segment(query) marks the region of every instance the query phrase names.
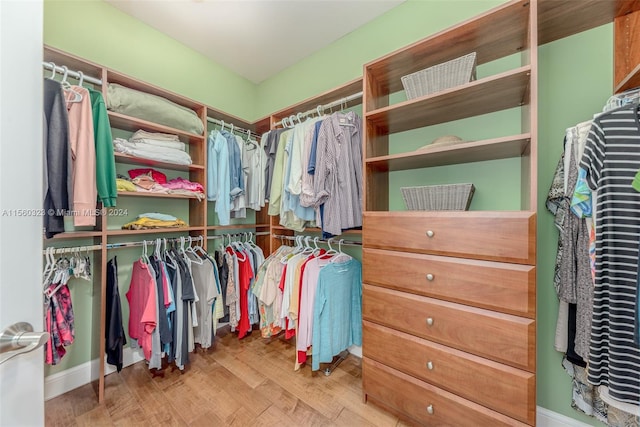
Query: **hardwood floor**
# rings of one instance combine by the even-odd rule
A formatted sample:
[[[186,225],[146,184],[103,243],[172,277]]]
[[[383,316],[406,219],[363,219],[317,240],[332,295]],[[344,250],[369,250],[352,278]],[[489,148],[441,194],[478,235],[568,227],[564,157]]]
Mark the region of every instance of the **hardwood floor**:
[[[164,377],[152,377],[143,361],[105,378],[105,404],[98,405],[94,385],[89,384],[46,402],[45,417],[47,426],[113,426],[117,425],[200,426],[402,426],[408,425],[373,405],[362,403],[361,372],[361,360],[351,355],[328,377],[321,371],[312,373],[310,364],[294,372],[294,344],[277,338],[266,343],[255,330],[249,337],[239,340],[236,335],[229,333],[217,338],[215,349],[205,352],[201,350],[191,356],[191,365],[184,374],[169,368],[164,370]]]

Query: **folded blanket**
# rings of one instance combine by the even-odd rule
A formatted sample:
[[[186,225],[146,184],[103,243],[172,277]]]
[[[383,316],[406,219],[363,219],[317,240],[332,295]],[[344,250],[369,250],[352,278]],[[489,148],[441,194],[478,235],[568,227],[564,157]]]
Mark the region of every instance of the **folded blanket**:
[[[166,228],[179,228],[188,226],[183,220],[179,219],[172,221],[165,221],[156,219],[146,218],[139,218],[122,226],[122,229],[136,230],[143,229]]]
[[[148,132],[143,130],[139,130],[134,133],[130,139],[132,141],[145,139],[149,139],[161,141],[180,141],[177,135],[171,134]]]
[[[192,164],[192,160],[188,153],[180,150],[156,146],[150,146],[147,144],[134,144],[122,139],[117,138],[113,142],[114,150],[118,152],[131,155],[137,157],[176,164],[187,165]]]
[[[169,141],[150,139],[139,139],[135,140],[126,141],[130,144],[137,147],[144,146],[153,149],[157,147],[172,149],[175,149],[180,151],[187,152],[186,144],[180,141]]]
[[[204,125],[202,121],[194,111],[190,109],[177,104],[165,98],[151,94],[139,91],[114,83],[110,83],[107,88],[107,108],[113,111],[175,128],[200,135],[204,133]]]

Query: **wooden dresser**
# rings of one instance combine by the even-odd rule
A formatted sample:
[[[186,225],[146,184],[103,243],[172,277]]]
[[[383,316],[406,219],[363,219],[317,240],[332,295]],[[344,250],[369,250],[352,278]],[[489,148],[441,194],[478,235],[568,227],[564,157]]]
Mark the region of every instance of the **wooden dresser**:
[[[536,198],[537,24],[536,1],[512,1],[470,20],[365,65],[364,74],[364,134],[365,210],[363,222],[363,385],[366,402],[374,403],[416,424],[434,426],[515,426],[536,425]],[[389,200],[400,192],[394,173],[422,168],[418,175],[429,178],[431,168],[459,168],[469,163],[484,162],[495,180],[517,180],[520,184],[519,193],[507,195],[519,203],[513,210],[491,210],[493,197],[499,207],[501,195],[491,194],[491,188],[477,186],[476,197],[484,199],[481,208],[468,211],[407,211]],[[474,51],[480,66],[520,51],[519,63],[506,71],[479,76],[477,81],[412,100],[401,100],[402,76]],[[404,133],[479,116],[509,109],[520,109],[521,122],[517,131],[509,135],[499,134],[469,142],[423,150],[406,149],[399,145],[407,142]],[[517,165],[517,175],[500,175],[501,170],[491,170],[492,161],[511,158]],[[444,184],[448,182],[418,182],[412,185]]]

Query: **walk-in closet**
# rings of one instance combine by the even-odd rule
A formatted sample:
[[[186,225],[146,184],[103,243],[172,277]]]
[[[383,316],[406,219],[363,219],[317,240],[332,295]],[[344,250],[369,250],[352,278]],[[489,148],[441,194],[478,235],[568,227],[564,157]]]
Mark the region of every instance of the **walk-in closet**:
[[[36,0],[27,2],[0,1],[0,426],[124,425],[309,426],[639,426],[640,415],[640,0],[516,0],[246,1]]]

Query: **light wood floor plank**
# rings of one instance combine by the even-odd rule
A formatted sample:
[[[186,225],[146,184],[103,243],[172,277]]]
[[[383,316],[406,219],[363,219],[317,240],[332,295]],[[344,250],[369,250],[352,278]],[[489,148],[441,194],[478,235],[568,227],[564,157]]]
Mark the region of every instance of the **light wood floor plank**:
[[[132,425],[155,426],[284,426],[307,427],[344,426],[406,427],[397,418],[370,404],[362,404],[361,371],[360,359],[350,356],[327,378],[322,371],[311,372],[311,363],[294,372],[295,347],[292,341],[275,338],[268,342],[262,339],[258,330],[239,341],[236,334],[228,333],[216,337],[215,347],[206,351],[199,350],[189,355],[191,361],[184,373],[168,368],[164,370],[164,377],[153,377],[143,361],[105,378],[105,403],[98,405],[94,382],[45,403],[46,426],[128,426]]]

